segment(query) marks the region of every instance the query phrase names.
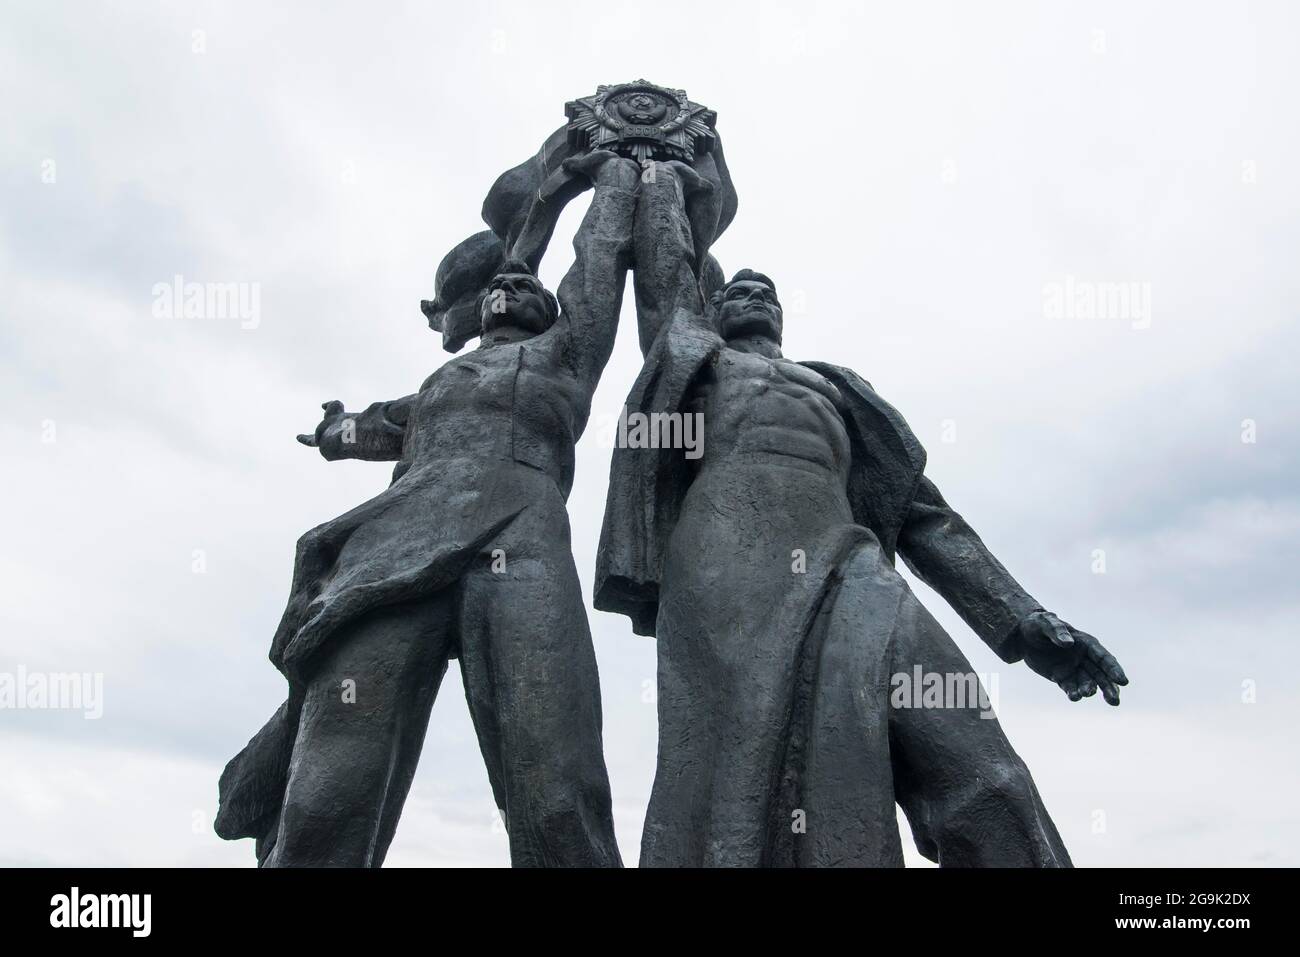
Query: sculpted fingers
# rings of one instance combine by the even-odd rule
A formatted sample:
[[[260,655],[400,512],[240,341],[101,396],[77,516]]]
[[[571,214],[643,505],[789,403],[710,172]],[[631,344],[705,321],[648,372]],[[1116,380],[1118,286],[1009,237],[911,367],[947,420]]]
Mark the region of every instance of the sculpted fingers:
[[[659,164],[660,168],[668,170],[677,176],[682,185],[684,194],[688,196],[701,192],[708,193],[714,189],[714,185],[699,173],[695,168],[684,162],[677,160],[671,160]]]
[[[561,165],[562,169],[571,175],[584,177],[589,180],[595,182],[597,171],[607,162],[617,159],[617,154],[609,150],[595,150],[585,154],[567,159]]]
[[[1076,679],[1073,673],[1059,679],[1057,683],[1061,690],[1065,692],[1071,701],[1078,701],[1082,696],[1078,687]]]
[[[1085,649],[1087,657],[1100,669],[1113,684],[1123,686],[1128,684],[1128,679],[1122,667],[1114,656],[1105,649],[1098,639],[1088,633],[1078,632],[1079,639]]]
[[[330,400],[321,404],[324,416],[312,434],[300,434],[296,436],[298,442],[309,447],[318,448],[325,430],[332,418],[344,413],[344,404],[339,400]]]
[[[1060,648],[1070,648],[1074,643],[1074,636],[1069,626],[1054,615],[1049,615],[1046,624],[1046,630],[1051,641]]]
[[[1117,706],[1121,703],[1118,688],[1095,662],[1087,661],[1085,665],[1101,690],[1104,699],[1110,706]]]

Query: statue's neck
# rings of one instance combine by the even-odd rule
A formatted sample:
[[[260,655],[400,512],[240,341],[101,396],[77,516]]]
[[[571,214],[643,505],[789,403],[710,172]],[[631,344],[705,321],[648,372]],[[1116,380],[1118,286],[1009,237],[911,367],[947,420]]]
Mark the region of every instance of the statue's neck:
[[[761,355],[770,359],[783,358],[779,342],[764,336],[744,335],[726,341],[728,348],[747,353]]]
[[[507,326],[495,328],[481,336],[480,343],[480,348],[488,348],[495,345],[510,344],[517,343],[533,337],[533,333],[519,327]]]

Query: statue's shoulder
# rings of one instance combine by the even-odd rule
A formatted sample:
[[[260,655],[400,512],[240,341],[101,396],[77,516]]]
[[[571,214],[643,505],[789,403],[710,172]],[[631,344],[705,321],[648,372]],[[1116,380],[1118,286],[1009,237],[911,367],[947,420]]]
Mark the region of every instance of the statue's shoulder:
[[[850,412],[849,417],[862,432],[885,429],[897,436],[906,455],[919,468],[924,468],[925,452],[901,413],[878,393],[869,382],[850,369],[828,363],[809,361],[802,364],[820,374],[837,387]]]
[[[847,386],[855,390],[864,390],[875,396],[875,390],[869,381],[863,378],[851,369],[820,361],[803,361],[798,364],[815,371],[824,378],[839,386]]]

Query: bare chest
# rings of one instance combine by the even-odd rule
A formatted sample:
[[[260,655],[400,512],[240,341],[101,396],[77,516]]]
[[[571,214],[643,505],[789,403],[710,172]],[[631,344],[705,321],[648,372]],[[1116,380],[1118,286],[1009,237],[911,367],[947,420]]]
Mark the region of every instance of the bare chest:
[[[792,456],[838,469],[846,467],[848,459],[848,435],[837,405],[841,400],[837,388],[813,370],[785,359],[774,359],[724,349],[702,383],[705,434],[716,451],[730,450]]]

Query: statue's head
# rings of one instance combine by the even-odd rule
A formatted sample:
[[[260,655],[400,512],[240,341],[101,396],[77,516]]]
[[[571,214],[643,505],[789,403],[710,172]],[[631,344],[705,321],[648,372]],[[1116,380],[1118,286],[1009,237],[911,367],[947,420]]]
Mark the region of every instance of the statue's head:
[[[727,340],[749,336],[757,336],[770,339],[780,345],[783,329],[783,312],[772,280],[764,274],[748,269],[742,269],[727,283],[712,294],[710,301],[719,333]]]
[[[525,263],[507,259],[488,283],[479,305],[482,333],[485,337],[497,330],[512,328],[536,335],[546,331],[558,318],[559,307],[555,298],[532,273]]]

